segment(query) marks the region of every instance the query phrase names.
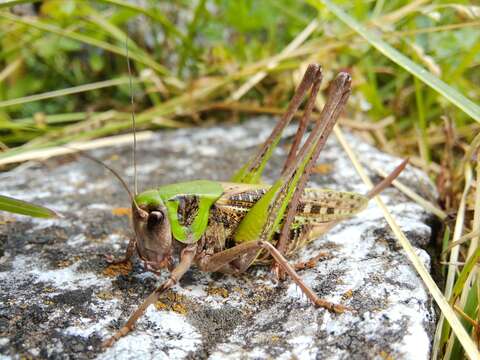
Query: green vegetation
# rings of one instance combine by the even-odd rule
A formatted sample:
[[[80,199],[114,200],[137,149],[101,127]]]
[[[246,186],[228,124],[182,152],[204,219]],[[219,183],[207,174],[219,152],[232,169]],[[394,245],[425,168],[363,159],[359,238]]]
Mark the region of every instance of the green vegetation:
[[[347,70],[353,74],[353,90],[347,111],[341,123],[384,150],[399,156],[409,156],[413,164],[424,169],[438,185],[439,199],[436,212],[443,222],[445,231],[438,238],[438,249],[443,248],[442,267],[446,280],[444,294],[474,341],[478,341],[480,327],[478,273],[480,222],[480,167],[478,160],[480,109],[480,9],[466,1],[399,1],[255,0],[141,1],[113,0],[45,0],[40,2],[18,0],[0,2],[0,160],[30,150],[55,144],[91,139],[130,131],[130,105],[126,50],[127,43],[132,65],[135,109],[139,129],[157,129],[207,125],[214,122],[239,121],[256,113],[278,114],[285,106],[302,71],[308,63],[317,62],[324,65],[324,89],[336,71]],[[448,322],[441,320],[434,346],[434,353],[447,359],[461,359],[464,355],[465,340],[458,342]],[[451,221],[441,214],[453,214]]]
[[[58,217],[59,215],[54,211],[39,205],[37,205],[9,197],[0,195],[0,211],[4,211],[14,213],[25,215],[33,217],[43,218],[47,218]]]

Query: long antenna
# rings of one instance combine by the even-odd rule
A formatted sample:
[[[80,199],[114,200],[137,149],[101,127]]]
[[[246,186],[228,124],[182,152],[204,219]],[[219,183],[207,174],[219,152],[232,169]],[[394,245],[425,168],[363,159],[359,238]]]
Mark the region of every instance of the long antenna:
[[[128,40],[128,36],[127,34],[125,43],[126,51],[127,66],[128,70],[129,78],[129,86],[131,105],[131,113],[133,133],[133,156],[134,178],[134,194],[136,195],[138,194],[137,175],[137,170],[136,147],[137,143],[136,134],[136,125],[134,107],[134,101],[132,81],[132,74],[131,70],[129,54]]]
[[[131,201],[135,207],[138,212],[141,213],[142,211],[136,202],[135,197],[130,190],[127,184],[117,171],[102,161],[80,149],[72,147],[65,145],[61,146],[76,152],[80,155],[93,161],[101,165],[111,172],[119,181],[126,191]]]

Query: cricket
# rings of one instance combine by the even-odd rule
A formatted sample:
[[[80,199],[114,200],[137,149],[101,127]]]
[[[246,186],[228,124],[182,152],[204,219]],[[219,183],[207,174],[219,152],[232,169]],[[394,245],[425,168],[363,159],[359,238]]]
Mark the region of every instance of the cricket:
[[[322,81],[322,70],[318,64],[310,64],[307,69],[285,112],[267,139],[250,160],[226,182],[199,180],[171,184],[140,192],[137,191],[135,117],[132,111],[133,135],[134,191],[130,190],[127,184],[115,170],[102,163],[108,169],[118,178],[128,194],[131,201],[134,236],[130,239],[124,258],[116,259],[107,255],[108,262],[117,264],[127,262],[136,254],[143,261],[145,270],[158,274],[162,271],[169,271],[169,277],[149,295],[119,330],[103,342],[103,348],[110,347],[119,339],[133,330],[137,321],[151,304],[155,303],[163,293],[179,282],[184,274],[194,266],[204,272],[219,272],[232,275],[242,274],[250,267],[258,264],[271,266],[273,276],[280,280],[288,275],[314,305],[336,313],[355,310],[342,305],[330,302],[319,297],[302,280],[297,271],[314,266],[319,257],[315,257],[304,263],[290,264],[287,259],[302,247],[317,239],[342,220],[349,218],[366,208],[368,201],[391,184],[408,163],[406,159],[389,175],[366,194],[328,190],[307,187],[307,182],[315,163],[346,103],[351,91],[351,76],[345,72],[339,73],[330,85],[327,100],[308,137],[304,138]],[[302,116],[279,178],[271,186],[262,182],[262,173],[280,139],[283,131],[290,122],[306,97],[307,99]]]

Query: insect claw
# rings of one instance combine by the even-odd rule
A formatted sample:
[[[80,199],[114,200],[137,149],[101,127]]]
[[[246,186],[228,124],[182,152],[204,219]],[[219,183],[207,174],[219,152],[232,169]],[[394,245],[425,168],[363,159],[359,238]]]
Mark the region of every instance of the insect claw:
[[[133,327],[129,326],[127,325],[122,327],[112,336],[103,342],[102,343],[102,348],[106,349],[107,348],[111,347],[114,343],[122,337],[129,333],[131,331]]]
[[[320,307],[322,307],[332,312],[339,314],[343,313],[348,312],[356,313],[356,311],[346,306],[339,304],[332,303],[328,301],[318,298],[314,300],[314,302],[315,306]]]

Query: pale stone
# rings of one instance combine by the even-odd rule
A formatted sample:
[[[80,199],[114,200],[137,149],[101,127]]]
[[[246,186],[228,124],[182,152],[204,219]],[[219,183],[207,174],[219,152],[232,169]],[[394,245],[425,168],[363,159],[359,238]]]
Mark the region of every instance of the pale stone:
[[[7,358],[24,354],[40,358],[191,359],[195,358],[226,359],[362,359],[369,358],[428,359],[435,322],[435,314],[430,297],[390,231],[380,211],[373,202],[359,215],[338,225],[290,260],[294,262],[307,259],[321,251],[327,251],[331,257],[318,263],[313,269],[302,271],[301,276],[321,297],[356,309],[356,313],[333,314],[313,307],[290,280],[277,284],[273,281],[268,268],[256,267],[240,277],[201,273],[193,268],[174,289],[186,314],[150,307],[134,331],[103,353],[99,344],[117,328],[166,275],[156,276],[145,271],[137,260],[130,275],[106,276],[104,254],[122,255],[131,232],[127,217],[113,214],[111,209],[130,206],[127,196],[117,181],[103,168],[85,158],[62,158],[28,166],[0,175],[3,194],[37,202],[61,211],[65,218],[50,220],[33,219],[2,213],[3,220],[14,220],[0,225],[0,357]],[[140,189],[146,189],[161,184],[194,179],[226,180],[254,151],[270,132],[274,122],[261,116],[241,125],[162,132],[138,146]],[[433,216],[391,187],[381,195],[428,267],[430,258],[423,248],[429,243],[432,233]],[[331,165],[332,171],[323,175],[315,175],[311,185],[361,192],[367,191],[344,152],[332,136],[318,162]],[[366,167],[391,171],[400,160],[380,152],[352,136],[347,138]],[[132,176],[131,147],[123,146],[93,151],[93,155],[105,160],[125,176]],[[434,197],[434,191],[425,174],[410,167],[400,176],[402,181],[425,196]],[[272,181],[280,170],[286,147],[279,147],[266,171],[266,181]],[[295,129],[291,126],[286,133],[292,135]]]

